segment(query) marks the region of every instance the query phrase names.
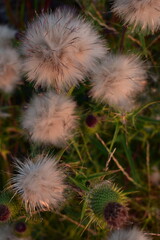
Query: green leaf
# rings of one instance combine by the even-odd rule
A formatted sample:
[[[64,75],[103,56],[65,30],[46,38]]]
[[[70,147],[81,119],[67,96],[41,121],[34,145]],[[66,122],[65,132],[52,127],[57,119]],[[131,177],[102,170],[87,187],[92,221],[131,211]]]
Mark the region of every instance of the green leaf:
[[[81,183],[77,181],[77,180],[69,176],[69,178],[76,186],[85,191],[88,191],[88,188]]]
[[[115,143],[120,129],[119,122],[116,122],[115,132],[114,133],[112,141],[110,147],[110,151],[111,153],[114,143]]]
[[[121,142],[123,146],[126,156],[128,160],[131,171],[131,174],[132,178],[136,181],[134,182],[139,182],[139,180],[140,180],[137,172],[135,163],[132,157],[132,155],[131,151],[129,147],[126,143],[126,139],[124,135],[121,135]]]
[[[87,202],[85,201],[84,201],[81,213],[80,220],[81,222],[83,220],[86,210],[87,206]]]

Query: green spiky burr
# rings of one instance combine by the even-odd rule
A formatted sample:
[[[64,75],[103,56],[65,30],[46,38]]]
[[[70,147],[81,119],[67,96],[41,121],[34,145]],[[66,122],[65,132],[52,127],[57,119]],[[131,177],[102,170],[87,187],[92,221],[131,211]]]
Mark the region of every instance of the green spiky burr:
[[[103,181],[102,183],[95,185],[96,186],[92,188],[88,194],[87,199],[88,204],[90,211],[91,214],[90,215],[93,221],[96,221],[99,225],[103,225],[100,223],[104,223],[107,220],[105,216],[106,207],[111,205],[109,204],[112,203],[118,203],[116,204],[111,204],[116,207],[117,212],[112,209],[111,213],[112,211],[114,214],[113,218],[116,219],[115,215],[116,216],[118,217],[119,209],[117,208],[117,204],[124,206],[126,205],[127,198],[126,197],[122,190],[120,189],[115,185],[108,181]]]

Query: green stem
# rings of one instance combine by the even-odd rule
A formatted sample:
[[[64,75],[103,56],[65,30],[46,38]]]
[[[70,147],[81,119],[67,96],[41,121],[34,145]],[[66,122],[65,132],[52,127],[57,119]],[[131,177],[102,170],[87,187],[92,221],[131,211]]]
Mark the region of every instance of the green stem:
[[[144,35],[141,33],[139,33],[139,36],[141,44],[143,49],[143,53],[145,57],[148,57],[148,53],[147,49]]]
[[[83,159],[79,150],[77,144],[73,138],[72,140],[72,144],[74,147],[76,151],[78,156],[79,156],[81,162],[83,162]]]
[[[137,172],[136,169],[135,163],[133,157],[132,159],[132,154],[130,149],[126,142],[126,137],[123,135],[121,135],[121,139],[122,143],[126,156],[127,157],[131,172],[131,175],[135,182],[139,182],[139,177]]]
[[[111,153],[113,147],[118,135],[120,129],[119,122],[117,122],[116,125],[115,130],[112,141],[110,147],[110,149],[109,149]]]

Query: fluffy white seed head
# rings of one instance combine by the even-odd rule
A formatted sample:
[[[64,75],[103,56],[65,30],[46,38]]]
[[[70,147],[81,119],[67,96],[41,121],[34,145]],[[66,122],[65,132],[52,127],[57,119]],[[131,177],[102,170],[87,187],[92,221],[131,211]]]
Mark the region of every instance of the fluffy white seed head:
[[[158,0],[114,0],[113,3],[113,12],[124,19],[126,24],[133,24],[135,28],[138,24],[142,29],[147,29],[153,32],[159,29],[160,27],[160,1]]]
[[[24,40],[22,49],[26,59],[24,64],[24,68],[27,73],[28,79],[30,81],[34,81],[36,86],[48,87],[52,86],[58,89],[66,89],[77,84],[84,79],[87,73],[93,70],[98,61],[106,54],[107,49],[104,45],[104,42],[100,38],[97,32],[95,31],[90,23],[85,21],[82,17],[76,15],[72,9],[58,8],[54,13],[41,15],[28,26]]]
[[[19,56],[16,50],[11,48],[0,48],[0,90],[6,93],[9,93],[13,91],[16,85],[20,80],[20,68],[21,64],[19,58]]]
[[[15,30],[11,28],[6,25],[0,25],[0,47],[6,47],[6,46],[11,44],[11,41],[15,36],[16,31]]]
[[[3,224],[5,225],[1,225],[0,228],[0,240],[13,240],[11,239],[15,240],[14,239],[12,235],[10,226],[7,224]]]
[[[131,111],[134,106],[135,99],[136,95],[144,90],[146,83],[147,74],[146,76],[146,70],[143,63],[137,56],[133,55],[108,55],[104,60],[102,64],[95,69],[95,73],[92,79],[92,88],[90,93],[93,98],[102,102],[110,105],[120,110],[125,111]]]
[[[0,225],[0,240],[31,240],[31,239],[30,237],[24,238],[20,238],[14,235],[14,232],[12,226],[8,224],[4,224]]]
[[[38,155],[35,160],[28,159],[24,162],[20,162],[18,159],[15,164],[18,173],[13,176],[11,181],[12,183],[12,187],[15,192],[21,196],[25,204],[26,210],[30,212],[37,210],[44,211],[53,209],[57,209],[65,200],[64,192],[66,188],[65,180],[65,176],[62,169],[60,169],[55,158],[50,158],[52,157],[42,155]]]
[[[110,240],[149,240],[149,238],[148,237],[144,235],[144,233],[135,227],[131,229],[120,229],[113,232],[109,237],[109,238],[106,239]]]
[[[31,138],[34,142],[46,144],[52,144],[57,147],[62,147],[66,145],[67,141],[72,137],[75,130],[77,126],[77,118],[75,110],[76,110],[76,104],[70,97],[63,95],[59,95],[53,92],[49,92],[42,96],[35,96],[28,107],[28,108],[24,113],[22,117],[22,125],[24,129],[27,129],[30,134]]]

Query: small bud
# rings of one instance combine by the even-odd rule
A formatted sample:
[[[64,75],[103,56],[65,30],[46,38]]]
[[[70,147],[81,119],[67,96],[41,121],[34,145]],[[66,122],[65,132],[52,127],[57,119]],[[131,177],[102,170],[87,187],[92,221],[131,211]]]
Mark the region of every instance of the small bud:
[[[128,218],[128,212],[127,208],[120,204],[120,203],[115,202],[111,202],[109,203],[108,203],[104,210],[104,217],[107,222],[111,227],[118,228],[122,227],[126,222]]]
[[[20,41],[22,37],[22,33],[18,32],[16,32],[15,35],[15,39],[19,41]]]
[[[8,221],[11,215],[9,208],[5,205],[4,204],[0,204],[0,222],[3,222]]]
[[[90,186],[90,182],[88,181],[86,181],[85,186],[88,187]]]
[[[91,128],[95,127],[98,121],[97,117],[93,115],[88,115],[86,119],[86,122],[87,126]]]
[[[0,222],[7,221],[12,218],[16,215],[19,208],[19,206],[17,206],[17,202],[15,198],[13,201],[13,195],[11,193],[7,192],[4,192],[0,194]]]
[[[25,223],[23,222],[20,222],[16,223],[15,227],[15,231],[19,233],[24,233],[26,231],[27,227]]]

